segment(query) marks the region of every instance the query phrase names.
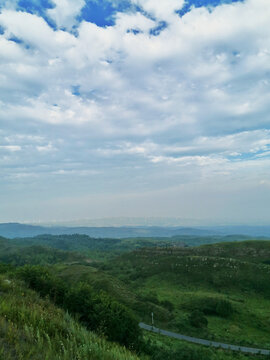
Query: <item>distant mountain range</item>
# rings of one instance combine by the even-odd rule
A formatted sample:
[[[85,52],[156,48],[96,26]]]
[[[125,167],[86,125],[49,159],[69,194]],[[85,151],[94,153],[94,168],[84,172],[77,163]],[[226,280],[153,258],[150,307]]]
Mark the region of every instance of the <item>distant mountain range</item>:
[[[270,226],[224,226],[202,227],[198,228],[194,227],[178,227],[138,226],[116,227],[84,227],[44,226],[40,226],[16,223],[0,223],[0,235],[8,238],[25,237],[30,237],[45,234],[57,235],[66,234],[84,234],[91,237],[102,238],[116,238],[139,237],[168,237],[180,235],[197,236],[233,235],[238,234],[254,237],[270,237]]]

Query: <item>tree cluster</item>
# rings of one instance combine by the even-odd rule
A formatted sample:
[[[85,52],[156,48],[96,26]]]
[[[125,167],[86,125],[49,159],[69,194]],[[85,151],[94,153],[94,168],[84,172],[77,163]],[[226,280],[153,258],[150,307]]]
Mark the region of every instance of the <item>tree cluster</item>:
[[[138,321],[130,311],[124,306],[103,292],[97,292],[90,286],[84,283],[80,283],[73,287],[68,286],[64,281],[56,277],[46,268],[39,266],[25,266],[17,270],[17,275],[26,282],[28,286],[39,293],[43,297],[48,297],[57,305],[63,308],[71,314],[76,316],[89,330],[95,331],[105,336],[108,340],[117,342],[131,349],[138,349],[141,341],[141,331],[138,325]]]

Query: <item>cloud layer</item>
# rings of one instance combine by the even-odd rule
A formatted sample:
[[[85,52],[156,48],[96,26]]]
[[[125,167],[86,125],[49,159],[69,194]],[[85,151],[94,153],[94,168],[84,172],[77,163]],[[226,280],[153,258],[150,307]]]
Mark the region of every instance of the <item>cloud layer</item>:
[[[237,212],[240,221],[252,217],[243,206],[242,200],[235,206],[235,190],[239,189],[239,197],[250,199],[250,206],[267,221],[263,201],[269,194],[270,156],[270,26],[270,0],[249,0],[212,7],[193,8],[180,18],[178,11],[185,5],[183,0],[133,0],[129,11],[114,13],[114,25],[105,28],[78,18],[86,1],[53,0],[51,9],[44,10],[45,16],[18,9],[15,2],[6,1],[0,12],[0,107],[0,160],[1,174],[0,185],[3,190],[3,201],[7,202],[10,193],[7,215],[3,215],[3,220],[22,217],[35,219],[35,213],[46,220],[58,213],[66,198],[73,210],[61,210],[63,217],[93,217],[99,203],[97,216],[125,215],[144,216],[183,216],[188,207],[188,217],[235,217]],[[27,215],[17,208],[14,193],[19,196],[21,206],[32,193],[37,199],[30,203]],[[167,193],[166,209],[162,208],[164,198]],[[212,206],[210,200],[213,193],[217,193]],[[55,212],[51,212],[52,203],[57,203]],[[262,200],[254,195],[263,192]],[[129,205],[123,206],[123,195]],[[110,202],[109,211],[105,210]]]

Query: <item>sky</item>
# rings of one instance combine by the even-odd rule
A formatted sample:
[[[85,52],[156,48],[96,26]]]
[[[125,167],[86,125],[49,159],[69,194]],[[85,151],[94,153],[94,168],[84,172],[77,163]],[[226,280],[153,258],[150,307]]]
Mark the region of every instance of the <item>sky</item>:
[[[114,217],[170,217],[195,220],[202,224],[219,223],[270,224],[270,0],[221,1],[217,0],[0,0],[0,222],[17,221],[41,222]]]

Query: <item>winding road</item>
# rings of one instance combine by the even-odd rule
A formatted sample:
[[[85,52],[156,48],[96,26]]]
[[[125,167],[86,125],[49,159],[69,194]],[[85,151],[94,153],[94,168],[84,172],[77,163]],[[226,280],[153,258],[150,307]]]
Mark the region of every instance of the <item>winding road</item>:
[[[143,323],[139,323],[140,328],[149,331],[170,337],[202,345],[214,347],[243,352],[246,353],[259,354],[266,355],[270,355],[270,350],[253,348],[228,344],[212,341],[187,336],[179,334],[165,330],[160,329]]]

